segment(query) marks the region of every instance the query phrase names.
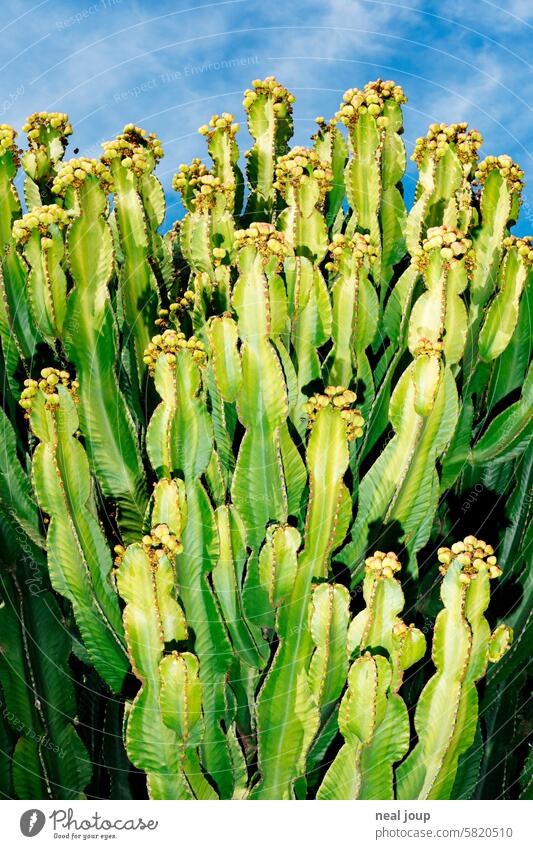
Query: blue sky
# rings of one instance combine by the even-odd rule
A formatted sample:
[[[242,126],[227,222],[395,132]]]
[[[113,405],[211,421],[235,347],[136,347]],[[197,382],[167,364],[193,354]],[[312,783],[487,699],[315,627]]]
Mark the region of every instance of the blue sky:
[[[99,156],[101,141],[113,137],[129,120],[159,134],[167,153],[157,172],[168,191],[170,217],[178,215],[179,205],[169,186],[178,164],[205,153],[205,143],[196,130],[215,112],[232,111],[243,126],[242,93],[252,79],[274,73],[295,95],[295,143],[305,144],[314,129],[314,117],[333,115],[345,90],[379,77],[393,78],[403,86],[409,99],[405,109],[405,140],[409,155],[416,139],[432,121],[467,121],[482,133],[485,140],[482,154],[509,152],[526,170],[526,190],[518,233],[533,233],[533,164],[531,159],[533,82],[529,61],[533,39],[533,4],[528,0],[469,0],[382,2],[375,0],[304,0],[300,2],[241,0],[158,2],[119,0],[79,0],[75,2],[9,0],[3,3],[3,21],[0,25],[2,95],[0,99],[0,122],[20,127],[29,113],[42,109],[68,112],[75,128],[70,150],[77,146],[82,154]],[[406,180],[406,194],[411,196],[416,173],[411,164]],[[251,143],[245,128],[240,143],[242,151]]]

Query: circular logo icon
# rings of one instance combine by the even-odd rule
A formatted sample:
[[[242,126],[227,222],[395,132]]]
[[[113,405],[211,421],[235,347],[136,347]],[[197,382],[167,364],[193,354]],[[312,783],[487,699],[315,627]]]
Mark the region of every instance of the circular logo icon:
[[[40,809],[30,809],[23,813],[20,819],[20,830],[25,837],[32,837],[38,835],[44,827],[46,820],[45,814]]]

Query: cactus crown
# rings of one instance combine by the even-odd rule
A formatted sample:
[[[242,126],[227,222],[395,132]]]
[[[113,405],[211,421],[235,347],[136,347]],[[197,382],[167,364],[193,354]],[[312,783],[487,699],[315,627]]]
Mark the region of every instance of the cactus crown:
[[[487,569],[489,578],[493,579],[501,575],[502,571],[497,562],[493,547],[482,540],[471,535],[467,535],[463,540],[452,544],[451,548],[443,547],[438,549],[438,559],[441,564],[440,570],[443,575],[454,560],[458,561],[462,567],[463,582],[466,583],[475,579],[481,570]]]
[[[4,155],[7,151],[12,154],[14,164],[18,169],[20,162],[21,151],[18,147],[15,140],[18,135],[14,128],[7,124],[0,124],[0,156]]]
[[[201,126],[198,131],[201,135],[206,136],[208,140],[212,139],[215,133],[220,132],[227,133],[233,140],[241,128],[238,123],[234,123],[234,115],[230,113],[225,112],[220,115],[216,114],[212,116],[208,125],[206,124]]]
[[[444,345],[442,341],[431,342],[428,338],[423,337],[418,340],[414,353],[415,358],[425,355],[440,359],[442,356]]]
[[[364,90],[353,88],[346,91],[343,96],[343,101],[335,117],[349,128],[357,122],[360,116],[367,113],[377,118],[382,116],[385,100],[392,100],[401,105],[407,101],[402,88],[392,80],[386,81],[378,80],[365,84]]]
[[[288,185],[298,186],[305,175],[312,178],[319,183],[321,201],[330,188],[333,176],[329,163],[320,159],[318,153],[312,149],[299,146],[279,158],[276,165],[276,180],[274,185],[282,194],[286,192]]]
[[[51,367],[48,367],[41,370],[41,380],[37,380],[29,378],[24,381],[24,389],[21,394],[19,404],[26,412],[26,418],[30,414],[34,398],[40,390],[46,395],[46,404],[49,409],[55,409],[59,404],[60,399],[57,393],[57,388],[60,384],[67,389],[75,400],[77,400],[77,390],[80,384],[75,380],[71,380],[69,372]]]
[[[339,412],[346,425],[346,433],[348,441],[353,441],[357,438],[362,436],[364,420],[360,410],[351,408],[357,397],[355,392],[340,386],[326,386],[323,394],[317,393],[311,396],[305,404],[304,408],[308,416],[308,428],[312,427],[320,411],[326,407],[330,406]]]
[[[154,375],[157,362],[160,356],[164,355],[168,363],[173,364],[176,362],[176,356],[180,351],[187,350],[190,352],[194,361],[201,365],[205,364],[206,360],[206,352],[204,343],[199,340],[194,335],[187,339],[183,332],[173,329],[166,329],[163,334],[158,334],[153,337],[144,354],[144,361],[148,367],[151,375]]]
[[[147,534],[143,536],[142,540],[144,548],[149,552],[153,552],[157,559],[165,554],[168,556],[175,556],[179,554],[183,551],[183,546],[178,536],[171,531],[166,523],[160,523],[153,528],[151,534]]]
[[[52,226],[63,228],[67,226],[73,216],[73,212],[54,204],[35,207],[21,218],[16,220],[13,225],[13,237],[19,243],[24,244],[28,241],[32,233],[36,230],[46,237],[49,233],[49,228]]]
[[[110,172],[100,160],[93,158],[81,157],[76,159],[72,159],[63,163],[54,179],[52,186],[52,192],[62,197],[69,187],[79,188],[87,178],[89,176],[97,177],[101,182],[106,191],[112,191],[112,180]]]
[[[30,148],[34,149],[41,146],[45,145],[48,140],[50,135],[57,134],[63,143],[66,143],[68,137],[73,131],[67,114],[56,112],[43,112],[34,113],[28,117],[22,129],[27,135]]]
[[[318,126],[316,133],[311,136],[312,140],[317,140],[315,139],[321,138],[328,132],[332,130],[336,127],[337,123],[337,119],[333,117],[327,122],[323,116],[319,116],[315,118],[315,122]]]
[[[238,250],[247,246],[253,246],[261,255],[265,264],[269,262],[273,257],[277,257],[279,268],[283,261],[283,259],[290,251],[283,233],[276,230],[275,226],[266,222],[253,222],[248,229],[239,230],[235,232],[235,245]]]
[[[209,174],[207,166],[198,158],[194,158],[190,165],[184,163],[180,164],[178,171],[174,176],[172,182],[172,188],[183,196],[188,189],[194,189],[200,185],[201,178]]]
[[[441,225],[442,226],[428,228],[426,236],[420,248],[413,252],[413,263],[422,271],[427,267],[429,253],[439,249],[442,259],[448,262],[456,261],[466,258],[470,267],[470,252],[472,245],[472,240],[466,237],[465,233],[459,229]]]
[[[187,206],[192,203],[192,207],[197,211],[208,211],[216,205],[217,199],[223,196],[229,201],[235,188],[234,185],[224,184],[220,178],[211,173],[200,159],[194,158],[190,165],[180,164],[178,172],[173,176],[172,187],[181,194],[183,202]]]
[[[145,130],[132,124],[127,124],[121,134],[117,135],[116,139],[102,143],[104,153],[101,158],[106,165],[111,164],[113,160],[118,159],[126,169],[130,169],[138,176],[151,172],[154,166],[163,157],[163,149],[160,141],[154,133],[147,134]]]
[[[160,309],[158,313],[158,317],[155,321],[156,326],[162,328],[166,328],[171,320],[178,324],[180,315],[194,307],[195,297],[194,291],[190,290],[186,290],[182,296],[177,297],[177,299],[169,305],[169,309]]]
[[[478,151],[483,142],[482,134],[472,129],[467,131],[468,124],[464,122],[447,125],[443,123],[430,125],[427,135],[416,139],[414,152],[411,159],[421,166],[426,154],[436,160],[441,159],[445,154],[450,144],[454,145],[457,156],[464,165],[471,165],[477,162]]]
[[[277,80],[274,76],[269,76],[262,80],[257,79],[252,82],[253,88],[245,90],[243,104],[244,107],[247,111],[260,95],[268,97],[273,103],[275,112],[284,107],[289,115],[292,111],[291,105],[295,99],[293,95],[281,84]]]
[[[523,181],[524,173],[518,164],[514,162],[510,156],[505,154],[497,156],[488,156],[479,163],[474,175],[478,181],[482,186],[491,172],[497,170],[506,181],[510,192],[520,194],[523,188]]]
[[[363,234],[356,232],[351,239],[343,234],[335,234],[329,247],[329,251],[331,255],[331,261],[325,264],[328,271],[338,272],[343,258],[355,258],[357,265],[361,265],[366,258],[371,259],[377,256],[376,246],[371,243],[371,238],[369,234]]]
[[[396,553],[391,551],[386,553],[378,550],[371,556],[365,559],[365,572],[377,580],[390,579],[401,569],[401,565]]]
[[[519,255],[529,268],[529,266],[533,265],[533,250],[532,237],[523,237],[509,236],[504,239],[503,244],[508,251],[513,248],[517,249]]]

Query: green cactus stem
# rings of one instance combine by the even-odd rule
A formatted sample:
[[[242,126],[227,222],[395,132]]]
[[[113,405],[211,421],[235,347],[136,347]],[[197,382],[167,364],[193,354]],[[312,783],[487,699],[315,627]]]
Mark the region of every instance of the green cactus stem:
[[[491,546],[471,535],[449,548],[438,549],[444,575],[441,594],[444,608],[437,616],[434,633],[432,655],[436,671],[423,690],[417,705],[414,721],[419,741],[397,771],[397,790],[399,799],[450,799],[457,770],[459,757],[467,751],[474,741],[478,715],[478,698],[476,684],[485,674],[489,661],[496,662],[508,647],[512,634],[500,628],[492,637],[488,623],[483,614],[488,606],[490,597],[489,581],[502,573]]]
[[[63,232],[74,214],[55,204],[32,208],[30,212],[15,221],[13,225],[13,238],[22,248],[29,270],[27,281],[29,297],[35,325],[50,346],[54,348],[55,338],[62,335],[66,311],[67,281],[64,266],[65,245]]]
[[[275,169],[277,159],[288,151],[288,142],[293,133],[292,104],[296,98],[271,75],[263,80],[253,80],[253,88],[245,91],[243,104],[247,113],[248,129],[255,142],[251,150],[246,153],[247,160],[247,175],[250,188],[250,195],[245,213],[245,224],[252,219],[259,221],[270,221],[277,204],[275,181]]]
[[[464,230],[468,229],[472,221],[472,183],[478,160],[478,151],[483,141],[481,136],[476,130],[467,130],[467,123],[430,125],[427,136],[416,139],[415,151],[412,157],[419,169],[419,177],[415,193],[415,202],[408,216],[406,224],[406,238],[409,251],[413,257],[420,247],[428,229],[443,226]]]
[[[68,138],[72,133],[72,127],[67,114],[56,112],[37,112],[28,117],[22,129],[27,134],[29,149],[22,155],[22,165],[26,175],[24,182],[24,196],[28,209],[52,203],[55,199],[51,191],[51,185],[68,143]]]
[[[131,541],[140,536],[147,502],[145,477],[133,422],[118,384],[116,373],[118,338],[108,288],[113,273],[114,263],[112,235],[104,216],[107,209],[106,187],[110,186],[110,174],[98,160],[80,159],[65,162],[59,170],[52,188],[58,196],[64,195],[66,207],[77,211],[78,215],[69,228],[66,241],[69,271],[75,286],[68,296],[63,337],[67,354],[76,369],[80,385],[79,392],[81,429],[87,441],[89,459],[105,495],[117,504],[119,526],[126,540]]]
[[[21,205],[14,183],[20,162],[20,151],[16,143],[16,133],[9,125],[4,124],[0,126],[0,253],[1,257],[0,274],[0,332],[3,352],[9,378],[11,380],[20,359],[32,359],[38,338],[32,315],[26,281],[27,271],[15,247],[12,231],[13,222],[21,216]]]
[[[401,87],[391,80],[385,81],[379,79],[365,85],[364,90],[352,89],[346,91],[336,118],[348,127],[350,158],[345,173],[346,192],[351,211],[347,234],[351,236],[356,228],[369,234],[376,253],[375,278],[379,287],[381,304],[384,299],[393,273],[394,265],[399,262],[405,253],[404,235],[406,212],[401,190],[401,180],[405,171],[406,156],[401,134],[403,130],[402,104],[407,100]]]
[[[41,381],[28,380],[20,402],[29,418],[31,429],[39,441],[33,457],[33,481],[39,505],[49,517],[47,540],[49,573],[53,588],[71,602],[77,624],[89,656],[97,671],[113,690],[119,690],[128,666],[117,596],[111,580],[111,557],[103,531],[97,519],[87,457],[81,444],[75,436],[79,426],[75,400],[77,384],[70,381],[68,373],[48,367],[42,371]]]
[[[153,134],[148,134],[142,129],[128,123],[115,140],[103,143],[104,151],[102,161],[108,166],[112,176],[114,192],[114,206],[121,250],[124,258],[121,268],[119,293],[124,323],[123,331],[132,351],[130,374],[132,381],[141,380],[145,372],[144,352],[149,343],[159,304],[157,281],[149,262],[152,231],[159,218],[148,215],[143,204],[142,194],[155,166],[163,154],[160,142]]]

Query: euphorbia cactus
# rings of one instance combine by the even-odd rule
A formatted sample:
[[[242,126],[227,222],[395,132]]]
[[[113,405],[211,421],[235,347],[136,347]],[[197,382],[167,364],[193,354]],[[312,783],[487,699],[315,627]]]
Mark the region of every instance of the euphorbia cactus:
[[[0,791],[19,798],[131,795],[144,774],[147,795],[155,799],[442,799],[487,794],[508,727],[513,729],[513,748],[522,753],[521,725],[507,722],[495,727],[487,702],[505,716],[509,668],[515,704],[520,704],[528,607],[525,552],[531,532],[531,239],[509,233],[518,211],[523,172],[506,155],[477,161],[482,137],[464,124],[434,124],[414,148],[420,178],[410,212],[404,202],[403,89],[382,79],[347,92],[334,119],[319,118],[312,145],[289,148],[294,97],[272,76],[246,91],[244,104],[253,141],[244,185],[234,116],[224,111],[200,128],[212,163],[182,164],[173,180],[186,212],[164,236],[165,196],[154,169],[164,153],[157,137],[131,124],[104,148],[102,159],[63,159],[71,128],[66,115],[39,112],[28,120],[29,149],[21,155],[13,128],[0,126],[0,326],[5,414],[0,415],[0,533],[6,554],[0,593],[0,681],[9,711],[0,717],[0,741],[12,767],[0,770]],[[494,518],[494,548],[477,538],[475,501],[491,492],[506,499]],[[523,599],[502,624],[497,593],[489,610],[490,578],[521,585]],[[473,535],[443,548],[468,509]],[[26,174],[24,215],[14,187],[20,158]],[[506,794],[520,785],[517,763],[506,767]],[[106,730],[103,748],[89,731],[96,723]],[[441,612],[436,581],[438,560],[443,574]],[[69,757],[44,749],[47,738]],[[435,670],[425,661],[427,637]]]

